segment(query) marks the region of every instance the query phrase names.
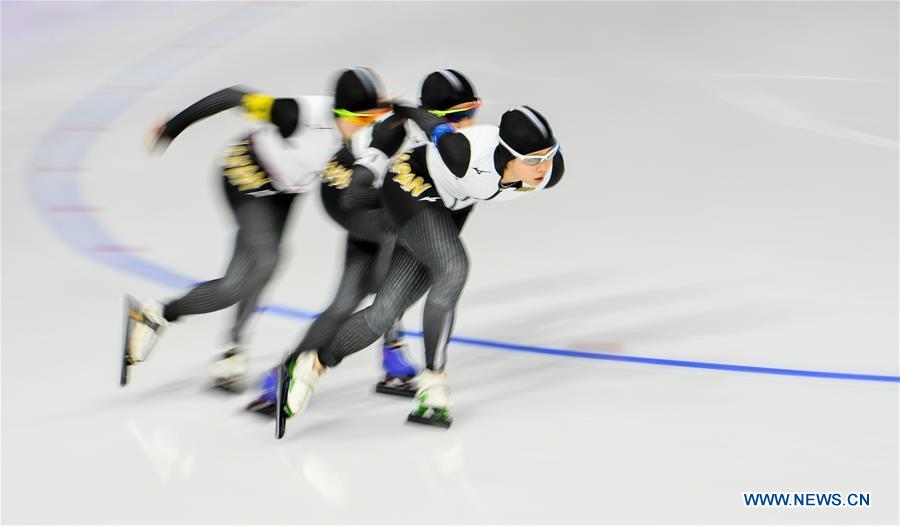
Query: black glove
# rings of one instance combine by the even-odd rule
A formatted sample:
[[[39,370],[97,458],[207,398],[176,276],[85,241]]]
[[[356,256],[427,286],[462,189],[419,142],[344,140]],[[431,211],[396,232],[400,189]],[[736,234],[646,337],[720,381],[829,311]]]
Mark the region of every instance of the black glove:
[[[407,119],[395,114],[374,125],[370,146],[383,152],[388,158],[392,157],[396,154],[406,137],[406,131],[404,125]]]
[[[434,132],[439,126],[448,124],[443,118],[437,117],[430,113],[426,110],[421,108],[409,106],[402,104],[395,103],[394,108],[394,113],[400,116],[411,120],[424,131],[429,138],[432,138]]]

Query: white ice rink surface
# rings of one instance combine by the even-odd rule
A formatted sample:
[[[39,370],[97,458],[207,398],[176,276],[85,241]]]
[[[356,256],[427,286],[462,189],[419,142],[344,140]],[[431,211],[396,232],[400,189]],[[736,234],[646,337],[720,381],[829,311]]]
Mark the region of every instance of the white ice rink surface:
[[[2,521],[6,523],[497,523],[898,523],[898,3],[850,3],[304,4],[174,3],[2,3]],[[479,206],[463,233],[473,262],[455,334],[489,343],[451,345],[449,373],[455,399],[455,424],[447,431],[404,424],[411,402],[372,394],[379,372],[377,348],[361,351],[324,377],[307,413],[291,421],[284,441],[274,440],[272,423],[240,409],[252,396],[229,398],[206,390],[206,364],[223,343],[231,311],[188,319],[172,328],[126,389],[117,387],[122,294],[170,299],[189,281],[218,277],[230,252],[232,228],[212,162],[219,148],[249,124],[232,114],[211,118],[186,131],[161,158],[147,157],[142,135],[153,121],[223,87],[241,83],[281,96],[327,92],[335,69],[364,64],[379,72],[391,93],[413,99],[423,74],[448,66],[470,75],[486,102],[481,122],[496,122],[503,109],[526,102],[548,116],[567,155],[567,175],[557,189],[511,203]],[[312,195],[296,208],[286,240],[287,256],[265,299],[285,312],[316,312],[325,306],[338,277],[341,236]],[[253,323],[254,371],[261,372],[297,341],[309,320],[268,312]],[[748,492],[869,492],[870,508],[746,508],[741,493]],[[553,354],[556,349],[588,354],[700,362],[701,369]],[[794,370],[788,374],[723,370],[707,363]],[[410,330],[421,327],[418,307],[405,318]],[[421,361],[421,339],[412,339],[414,357]],[[835,378],[807,375],[803,371],[842,373]],[[523,353],[492,342],[530,346]]]

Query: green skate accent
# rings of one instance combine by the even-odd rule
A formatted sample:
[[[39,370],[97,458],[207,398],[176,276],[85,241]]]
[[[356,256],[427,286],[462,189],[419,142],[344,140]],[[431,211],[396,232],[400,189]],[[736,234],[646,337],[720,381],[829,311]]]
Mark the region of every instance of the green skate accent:
[[[296,359],[295,359],[290,362],[288,366],[288,371],[289,375],[293,380],[293,374],[296,363]]]
[[[438,409],[436,417],[442,420],[446,420],[448,417],[448,413],[447,409]]]
[[[296,363],[296,358],[288,364],[288,387],[286,391],[286,396],[284,402],[284,412],[286,417],[290,418],[294,415],[288,404],[287,399],[293,387],[294,383],[293,374]]]
[[[416,411],[416,415],[418,416],[422,416],[427,412],[428,408],[427,406],[421,405],[420,405]]]

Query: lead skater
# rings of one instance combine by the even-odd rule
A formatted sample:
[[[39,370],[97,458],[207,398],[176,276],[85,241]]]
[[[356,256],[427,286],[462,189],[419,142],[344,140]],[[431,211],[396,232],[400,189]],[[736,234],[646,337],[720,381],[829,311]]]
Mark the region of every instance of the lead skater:
[[[449,427],[452,421],[449,412],[452,406],[446,372],[447,348],[452,332],[456,306],[468,276],[469,258],[459,235],[474,205],[481,201],[505,201],[555,186],[564,175],[564,161],[557,141],[547,120],[531,107],[520,106],[503,113],[500,126],[479,125],[456,131],[441,119],[421,109],[395,105],[395,113],[414,120],[432,142],[397,156],[381,190],[386,210],[398,230],[399,238],[387,275],[371,306],[356,313],[343,324],[329,343],[317,349],[290,352],[284,359],[279,376],[276,428],[276,438],[283,436],[287,419],[304,411],[322,374],[329,368],[334,368],[346,357],[370,345],[410,306],[427,291],[423,324],[425,336],[426,367],[416,380],[418,406],[409,416],[410,421]]]

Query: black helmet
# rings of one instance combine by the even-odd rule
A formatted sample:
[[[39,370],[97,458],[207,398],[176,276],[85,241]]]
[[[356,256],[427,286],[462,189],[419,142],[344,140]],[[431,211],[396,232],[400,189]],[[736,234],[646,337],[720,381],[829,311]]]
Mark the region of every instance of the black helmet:
[[[430,73],[423,81],[420,91],[420,103],[427,110],[446,110],[460,104],[479,100],[469,79],[457,71],[450,69],[444,69]]]
[[[341,72],[336,83],[334,102],[334,108],[347,110],[352,112],[387,106],[383,96],[382,83],[376,74],[368,68],[360,67],[352,67]]]

